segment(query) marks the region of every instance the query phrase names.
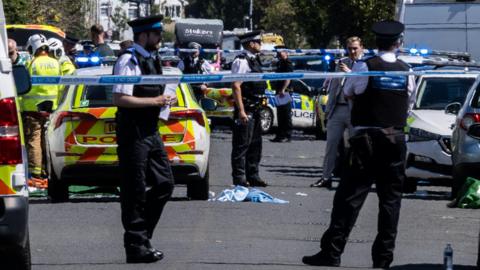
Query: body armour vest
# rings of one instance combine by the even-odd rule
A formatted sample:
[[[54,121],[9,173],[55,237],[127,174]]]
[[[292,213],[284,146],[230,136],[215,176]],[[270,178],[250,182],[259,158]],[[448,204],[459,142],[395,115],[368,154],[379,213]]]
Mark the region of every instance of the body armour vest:
[[[406,125],[406,121],[408,112],[408,89],[407,91],[408,80],[408,76],[370,76],[366,90],[362,94],[354,96],[351,118],[352,126],[384,127],[391,127],[402,128]],[[375,56],[365,61],[369,71],[407,71],[411,68],[407,64],[400,60],[392,63],[384,61],[380,56]]]
[[[118,111],[121,118],[132,122],[132,124],[139,126],[147,133],[156,132],[158,129],[158,122],[160,110],[160,106],[151,106],[153,107],[135,108],[129,108],[119,107]],[[155,58],[151,57],[146,58],[131,48],[124,52],[132,54],[132,61],[140,68],[142,75],[161,75],[162,73],[161,61],[159,56]],[[135,85],[133,91],[133,96],[138,97],[156,97],[163,94],[164,90],[164,85]]]
[[[184,64],[184,68],[183,73],[186,74],[202,74],[202,70],[201,67],[204,60],[199,58],[197,62],[195,62],[192,56],[188,56],[183,59]]]
[[[243,98],[253,102],[259,101],[260,96],[265,95],[265,90],[267,87],[266,81],[259,81],[257,82],[251,81],[247,82],[243,82],[241,85],[241,90]],[[251,73],[263,73],[259,59],[255,57],[250,57],[245,54],[241,54],[236,58],[246,59],[248,63]]]

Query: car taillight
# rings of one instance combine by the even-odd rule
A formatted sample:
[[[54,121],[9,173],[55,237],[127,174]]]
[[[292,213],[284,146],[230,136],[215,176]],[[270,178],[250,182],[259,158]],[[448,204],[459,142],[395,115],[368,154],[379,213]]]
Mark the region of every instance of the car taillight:
[[[61,112],[58,116],[55,122],[55,129],[56,129],[61,126],[63,122],[70,121],[93,121],[97,119],[94,115],[88,113],[74,112]]]
[[[170,118],[173,119],[184,119],[188,118],[193,119],[200,125],[205,127],[205,123],[202,111],[193,109],[189,109],[187,110],[178,111],[172,112],[170,114]]]
[[[480,114],[478,113],[467,113],[460,122],[460,125],[462,129],[467,130],[469,129],[471,125],[478,123],[480,123]]]
[[[22,162],[22,155],[21,140],[19,130],[19,123],[15,100],[14,98],[7,98],[5,99],[0,99],[0,165],[18,164]]]

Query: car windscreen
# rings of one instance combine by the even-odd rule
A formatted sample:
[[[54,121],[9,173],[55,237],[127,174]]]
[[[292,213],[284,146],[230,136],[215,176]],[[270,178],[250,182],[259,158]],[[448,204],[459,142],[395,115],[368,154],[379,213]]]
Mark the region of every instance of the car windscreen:
[[[81,95],[80,103],[80,107],[109,107],[113,106],[113,85],[88,85],[86,86],[78,86],[84,88]],[[176,106],[185,106],[185,101],[182,91],[177,86],[177,97],[178,101]]]
[[[420,109],[441,110],[445,109],[445,106],[451,103],[456,102],[463,103],[464,102],[469,89],[475,81],[475,78],[425,78],[418,89],[416,104],[416,109]]]

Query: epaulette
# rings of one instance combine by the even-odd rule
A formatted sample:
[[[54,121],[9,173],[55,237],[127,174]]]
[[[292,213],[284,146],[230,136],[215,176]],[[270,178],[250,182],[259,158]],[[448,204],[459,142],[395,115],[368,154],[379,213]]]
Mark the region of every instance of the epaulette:
[[[130,54],[131,56],[130,60],[134,65],[138,65],[138,61],[135,55],[136,50],[135,49],[133,46],[131,47],[130,47],[124,50],[118,57],[119,59],[122,55],[126,54]]]
[[[377,55],[367,55],[369,56],[365,56],[358,60],[359,61],[365,62],[373,58],[379,56]]]
[[[242,59],[246,59],[247,58],[247,54],[244,52],[241,53],[236,56],[236,58]]]

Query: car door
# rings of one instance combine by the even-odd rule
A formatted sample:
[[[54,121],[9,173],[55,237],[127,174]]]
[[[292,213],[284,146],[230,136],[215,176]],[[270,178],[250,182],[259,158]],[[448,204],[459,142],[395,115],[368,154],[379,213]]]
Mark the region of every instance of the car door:
[[[315,126],[315,107],[314,96],[311,88],[304,83],[300,80],[292,80],[289,87],[292,92],[292,123],[294,128],[309,128]]]

